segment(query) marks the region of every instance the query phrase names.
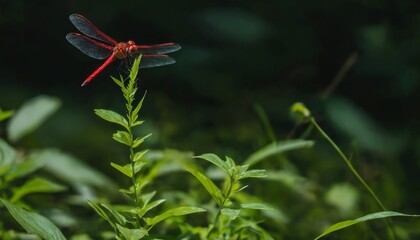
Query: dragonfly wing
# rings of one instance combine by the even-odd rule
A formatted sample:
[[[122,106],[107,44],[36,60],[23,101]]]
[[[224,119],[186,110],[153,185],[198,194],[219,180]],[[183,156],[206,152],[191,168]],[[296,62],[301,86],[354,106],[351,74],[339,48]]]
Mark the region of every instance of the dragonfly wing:
[[[98,59],[104,59],[108,57],[112,54],[113,48],[113,47],[108,45],[104,43],[87,37],[81,34],[77,33],[70,33],[66,35],[66,39],[74,46],[80,50],[80,51],[93,58]]]
[[[142,55],[142,58],[140,64],[140,68],[146,68],[157,67],[171,64],[175,63],[175,60],[172,58],[166,55]]]
[[[163,43],[165,44],[147,45],[137,45],[136,47],[139,52],[143,54],[158,54],[156,55],[166,54],[177,51],[182,48],[181,47],[181,46],[175,43]]]
[[[88,19],[83,16],[79,14],[71,14],[69,17],[70,20],[77,29],[82,33],[90,37],[95,39],[109,44],[114,46],[117,45],[117,41],[116,41],[104,33],[100,30],[94,25]]]

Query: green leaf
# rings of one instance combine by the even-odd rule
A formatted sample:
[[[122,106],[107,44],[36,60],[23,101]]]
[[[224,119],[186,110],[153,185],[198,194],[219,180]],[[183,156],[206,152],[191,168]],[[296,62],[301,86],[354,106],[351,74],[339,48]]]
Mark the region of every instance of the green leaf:
[[[147,163],[142,161],[140,162],[134,162],[134,175],[135,175],[143,169],[143,167],[147,165]]]
[[[29,212],[5,200],[0,198],[0,199],[6,207],[15,220],[29,233],[36,234],[40,236],[41,238],[45,239],[64,240],[66,239],[59,229],[49,220],[41,215],[37,214],[38,213]]]
[[[326,112],[331,121],[339,130],[350,138],[358,142],[357,148],[364,149],[382,154],[389,155],[397,154],[406,143],[403,138],[394,136],[371,117],[368,112],[363,111],[361,107],[354,104],[347,100],[338,98],[326,103]]]
[[[122,166],[115,163],[111,162],[111,166],[128,177],[130,177],[130,179],[133,175],[133,173],[131,169],[131,166],[129,165]]]
[[[227,167],[225,162],[216,155],[214,154],[207,153],[199,156],[195,156],[194,158],[200,158],[205,160],[213,164],[222,169],[228,174],[229,174],[229,167]]]
[[[238,217],[240,213],[240,209],[232,209],[228,208],[224,208],[222,209],[221,210],[221,214],[231,219],[231,220],[235,220]]]
[[[132,113],[132,116],[136,118],[136,119],[132,119],[132,122],[136,122],[135,121],[137,118],[139,111],[141,108],[147,92],[145,92],[142,98],[139,102],[135,108]]]
[[[111,76],[112,80],[123,90],[124,90],[126,89],[122,78],[121,80]]]
[[[10,117],[14,114],[14,110],[2,111],[4,110],[0,109],[0,121],[2,121]]]
[[[237,175],[241,176],[241,175],[245,174],[249,167],[249,165],[241,165],[236,167],[237,171]]]
[[[224,197],[222,194],[220,189],[208,178],[203,174],[195,169],[187,168],[187,172],[188,171],[192,174],[199,180],[219,206],[222,207],[224,199]]]
[[[140,125],[144,123],[144,121],[134,121],[131,125],[131,127],[134,127]]]
[[[133,141],[133,145],[132,148],[137,148],[140,144],[144,142],[144,140],[152,135],[153,134],[149,134],[147,135],[142,138],[137,138]]]
[[[128,123],[126,119],[124,117],[117,113],[113,111],[104,109],[95,109],[94,111],[96,115],[109,122],[115,123],[120,125],[127,129],[128,129]]]
[[[229,157],[226,156],[226,158],[225,156],[226,160],[224,164],[227,169],[231,169],[235,167],[236,167],[236,165],[233,159]],[[244,167],[245,171],[248,166],[242,166],[243,169]]]
[[[43,168],[56,177],[70,184],[75,185],[85,185],[98,187],[104,190],[112,192],[116,187],[113,181],[107,177],[102,173],[91,167],[75,157],[69,154],[53,149],[46,149],[40,151],[34,152],[30,155],[30,159],[35,162],[39,162],[44,164]]]
[[[117,225],[118,230],[124,238],[122,239],[129,240],[138,240],[143,238],[146,236],[148,236],[148,231],[144,229],[131,229],[123,227],[118,224]]]
[[[151,199],[155,196],[156,192],[157,191],[152,191],[154,192],[145,193],[141,195],[141,200],[143,203],[145,205],[149,203]]]
[[[274,210],[273,208],[266,205],[267,204],[259,203],[245,203],[241,204],[241,207],[247,209],[264,210],[268,211],[272,211]]]
[[[112,206],[108,204],[102,203],[101,206],[109,211],[112,215],[117,221],[120,225],[121,224],[125,225],[127,222],[126,218],[121,214]]]
[[[334,224],[325,230],[322,234],[315,238],[315,240],[316,240],[328,234],[348,227],[358,223],[363,222],[370,220],[383,218],[399,216],[404,217],[420,217],[420,215],[412,215],[391,211],[381,211],[383,212],[378,212],[366,215],[362,217],[352,220],[348,220],[339,222],[335,224]]]
[[[148,152],[148,149],[138,152],[136,152],[134,153],[133,162],[137,162],[141,160],[144,155],[144,154]]]
[[[343,217],[347,214],[352,213],[356,210],[359,203],[359,197],[360,199],[359,193],[356,188],[352,185],[348,183],[336,183],[326,192],[325,197],[325,202],[331,205],[336,207],[340,212]]]
[[[24,136],[30,133],[40,126],[45,120],[49,117],[60,107],[61,103],[59,99],[54,97],[46,96],[39,96],[35,98],[30,100],[23,105],[13,116],[9,122],[9,124],[7,127],[8,136],[11,141],[15,142],[19,140]]]
[[[136,80],[139,69],[139,66],[141,61],[142,55],[141,55],[135,59],[130,72],[130,81],[134,81]]]
[[[153,201],[148,204],[143,208],[144,212],[145,213],[146,213],[150,210],[158,206],[162,203],[166,201],[165,199],[160,199]]]
[[[152,226],[168,218],[176,216],[181,216],[199,212],[205,212],[206,210],[202,208],[194,207],[177,207],[179,208],[174,208],[167,211],[162,214],[155,216],[157,217],[150,218],[146,218],[144,219],[147,224],[151,226]]]
[[[116,227],[115,223],[111,220],[107,214],[102,208],[99,204],[96,203],[89,200],[86,202],[94,209],[97,214],[103,218],[115,229]]]
[[[20,162],[14,165],[13,166],[10,170],[5,177],[6,181],[12,181],[18,178],[21,178],[30,174],[43,167],[46,164],[42,161],[37,161],[33,159],[28,160],[23,162]]]
[[[131,146],[131,141],[130,134],[128,132],[124,131],[117,131],[117,132],[113,134],[113,139],[119,142],[128,146]]]
[[[162,203],[166,201],[165,199],[159,199],[154,201],[153,201],[147,204],[145,204],[145,206],[141,208],[137,208],[129,210],[130,213],[135,213],[138,217],[143,218],[144,215],[149,211],[154,208],[158,206]]]
[[[266,170],[260,169],[254,169],[256,170],[251,170],[247,171],[240,175],[239,179],[252,178],[262,178],[267,177]]]
[[[2,139],[0,137],[0,176],[1,176],[11,168],[16,156],[16,154],[15,150]]]
[[[251,155],[245,160],[244,164],[248,164],[251,166],[265,159],[274,155],[282,153],[287,151],[299,149],[312,147],[314,143],[314,141],[301,140],[288,140],[286,141],[276,142],[268,145],[262,148]]]
[[[39,177],[35,177],[35,178],[29,180],[24,184],[20,187],[16,189],[14,189],[14,193],[12,199],[11,197],[10,202],[15,202],[19,200],[24,196],[32,193],[51,192],[58,192],[65,191],[67,188],[64,186]]]

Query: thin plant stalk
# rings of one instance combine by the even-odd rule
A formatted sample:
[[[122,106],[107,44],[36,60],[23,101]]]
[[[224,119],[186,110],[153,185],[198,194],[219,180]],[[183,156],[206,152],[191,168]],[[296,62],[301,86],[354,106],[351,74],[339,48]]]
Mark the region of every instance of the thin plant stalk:
[[[342,158],[348,167],[351,171],[367,190],[375,200],[380,207],[383,211],[387,211],[387,209],[379,198],[366,182],[364,180],[354,167],[349,160],[341,150],[331,138],[323,130],[317,123],[314,117],[310,117],[310,121],[320,133],[333,147]],[[387,218],[385,221],[388,229],[392,238],[392,239],[396,239],[394,230],[391,225],[390,221]]]

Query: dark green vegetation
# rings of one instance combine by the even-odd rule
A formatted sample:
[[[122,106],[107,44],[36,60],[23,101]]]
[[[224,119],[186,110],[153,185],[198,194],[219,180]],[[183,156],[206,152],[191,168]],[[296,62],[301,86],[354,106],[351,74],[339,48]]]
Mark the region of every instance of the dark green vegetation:
[[[154,237],[212,238],[224,231],[234,237],[246,239],[255,236],[279,239],[314,239],[333,223],[354,219],[337,225],[337,229],[365,220],[401,215],[395,212],[418,215],[420,204],[419,180],[420,160],[419,100],[420,54],[420,17],[413,1],[294,2],[289,1],[258,2],[254,1],[226,2],[129,1],[123,4],[98,1],[62,3],[57,1],[38,2],[14,0],[0,3],[1,56],[0,61],[0,108],[18,110],[29,99],[45,93],[58,98],[40,97],[32,101],[24,129],[12,125],[20,112],[0,123],[1,151],[0,194],[3,199],[0,216],[3,238],[25,230],[41,234],[34,229],[22,228],[25,224],[11,216],[21,215],[47,226],[40,214],[59,227],[66,237],[101,239],[114,236],[113,228],[89,207],[86,200],[91,199],[91,204],[111,214],[112,222],[120,224],[119,233],[132,234],[131,215],[123,215],[129,224],[110,208],[116,204],[119,212],[132,201],[117,190],[133,185],[132,180],[116,170],[128,162],[129,150],[111,139],[117,126],[99,120],[91,111],[96,107],[122,113],[126,111],[125,101],[108,75],[116,76],[116,64],[83,89],[79,87],[84,78],[101,63],[83,55],[66,42],[64,35],[74,30],[66,17],[77,11],[87,16],[106,32],[120,40],[132,39],[139,43],[178,42],[184,49],[172,55],[178,63],[167,67],[141,71],[136,99],[140,100],[144,90],[148,91],[139,117],[146,122],[134,129],[133,134],[141,138],[152,133],[140,146],[140,150],[151,149],[143,156],[149,164],[139,173],[149,181],[143,194],[157,192],[142,199],[159,204],[146,213],[143,228],[162,219],[155,218],[170,209],[192,207],[167,213],[168,218],[149,230]],[[414,239],[420,237],[419,219],[394,217],[361,223],[330,234],[331,239]],[[344,160],[309,121],[297,123],[290,115],[290,106],[297,101],[305,103],[320,126],[340,148],[348,162]],[[258,178],[238,179],[238,171],[266,170]],[[351,164],[369,188],[349,169],[347,163]],[[223,194],[218,195],[207,179],[211,179]],[[17,159],[20,163],[14,170],[8,167]],[[232,196],[230,190],[247,186]],[[246,229],[239,237],[237,229]],[[139,230],[137,236],[145,233]]]

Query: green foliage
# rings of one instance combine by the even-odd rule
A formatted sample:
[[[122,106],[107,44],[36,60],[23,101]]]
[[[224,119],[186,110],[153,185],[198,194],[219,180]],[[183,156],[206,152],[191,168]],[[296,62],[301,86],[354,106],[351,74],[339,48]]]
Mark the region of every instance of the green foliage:
[[[315,238],[315,240],[319,239],[335,231],[337,231],[341,229],[349,227],[358,223],[376,219],[394,217],[420,217],[420,215],[413,215],[390,211],[384,211],[382,212],[378,212],[366,215],[362,217],[352,220],[348,220],[339,222],[331,226],[325,230],[322,234]]]
[[[249,165],[237,165],[234,160],[228,157],[224,161],[214,154],[205,154],[194,157],[210,162],[224,172],[226,176],[223,188],[219,188],[213,181],[191,165],[187,166],[188,171],[197,178],[214,200],[218,207],[215,218],[207,230],[201,230],[201,232],[206,231],[206,233],[200,234],[202,239],[263,239],[271,239],[269,233],[258,227],[255,221],[245,218],[240,217],[241,211],[245,209],[262,210],[272,209],[261,203],[254,203],[252,202],[242,203],[240,198],[236,196],[248,186],[242,185],[241,181],[250,178],[263,178],[267,177],[265,170],[259,169],[248,170]],[[243,224],[247,220],[251,225]]]
[[[35,176],[34,173],[44,167],[44,163],[34,160],[27,156],[22,156],[2,139],[0,137],[0,200],[3,206],[7,209],[10,214],[28,233],[37,235],[45,239],[66,239],[61,232],[52,222],[38,213],[26,210],[21,206],[26,204],[22,201],[26,196],[38,193],[52,193],[66,191],[66,187],[45,178]],[[45,96],[42,96],[30,101],[17,111],[9,123],[8,133],[12,141],[16,141],[36,128],[58,108],[59,102],[57,99]],[[0,238],[7,238],[7,234],[2,227],[4,223],[0,222]],[[13,111],[2,112],[0,118],[5,119],[12,115]],[[2,219],[4,222],[7,218]]]
[[[11,141],[15,142],[17,141],[40,126],[45,120],[59,108],[61,103],[57,98],[48,96],[39,96],[24,104],[13,116],[13,120],[9,122],[8,129],[9,137]]]
[[[5,111],[0,108],[0,121],[2,121],[10,117],[14,114],[14,111],[12,110]]]
[[[268,140],[261,140],[254,151],[249,151],[243,161],[236,161],[229,157],[222,158],[212,153],[199,155],[174,149],[149,150],[144,147],[144,142],[152,134],[144,134],[136,128],[142,126],[141,131],[148,127],[140,117],[145,95],[139,100],[135,99],[138,93],[137,80],[140,59],[136,59],[128,78],[112,79],[120,89],[125,100],[125,113],[106,109],[94,109],[96,115],[117,127],[112,137],[125,150],[123,154],[105,147],[101,150],[108,155],[111,170],[115,173],[112,179],[72,155],[56,149],[23,149],[11,145],[0,137],[0,208],[4,208],[0,222],[0,238],[8,240],[25,238],[64,239],[64,235],[75,240],[104,239],[191,239],[195,240],[290,239],[320,239],[328,235],[345,234],[346,239],[407,239],[411,236],[416,236],[416,231],[407,226],[418,226],[417,222],[403,223],[391,221],[391,217],[419,217],[419,215],[388,211],[384,203],[392,209],[401,208],[388,198],[395,192],[386,193],[381,185],[389,186],[393,179],[382,179],[380,185],[370,176],[362,171],[353,155],[347,156],[339,146],[320,126],[315,118],[303,103],[292,104],[291,111],[297,122],[296,128],[307,126],[299,139],[278,140],[261,105],[256,108]],[[326,106],[327,116],[343,132],[355,139],[363,139],[361,150],[370,152],[396,154],[401,146],[382,151],[380,146],[394,143],[393,138],[375,124],[367,115],[347,102],[338,100]],[[57,98],[41,96],[27,103],[13,115],[13,111],[0,111],[0,120],[8,120],[7,134],[12,142],[27,139],[31,140],[29,134],[43,123],[60,106]],[[337,155],[317,150],[324,148],[322,140],[315,146],[314,129],[320,134],[345,163],[333,161]],[[101,156],[99,151],[92,164],[99,165]],[[119,190],[114,180],[125,185]],[[352,174],[361,184],[353,184]],[[360,224],[375,219],[385,220]],[[375,212],[359,218],[365,212]],[[370,211],[378,208],[383,211],[378,212]],[[232,151],[233,156],[240,155]]]
[[[50,221],[46,218],[39,214],[27,211],[5,200],[0,198],[1,201],[10,213],[19,224],[29,233],[36,234],[40,236],[44,239],[51,239],[64,240],[66,239],[59,229]]]
[[[142,106],[145,96],[134,106],[135,97],[137,90],[137,77],[141,56],[134,61],[128,80],[112,78],[113,80],[120,88],[126,103],[126,112],[125,116],[113,111],[104,109],[95,109],[95,114],[107,121],[121,126],[125,130],[118,130],[112,136],[114,140],[125,145],[129,148],[129,160],[127,164],[123,165],[111,162],[111,166],[123,175],[131,180],[132,186],[118,190],[131,199],[132,205],[124,205],[117,207],[108,204],[89,201],[89,205],[104,219],[108,222],[115,232],[117,239],[135,240],[144,238],[150,235],[149,231],[158,223],[172,217],[181,216],[205,211],[204,209],[196,207],[181,207],[173,208],[152,217],[144,217],[148,212],[161,204],[164,200],[160,199],[150,202],[156,192],[146,193],[143,188],[153,179],[154,172],[150,171],[148,175],[141,175],[144,167],[149,164],[142,158],[147,150],[138,151],[136,150],[150,134],[143,137],[135,137],[133,133],[133,128],[144,123],[139,120],[139,112]]]

